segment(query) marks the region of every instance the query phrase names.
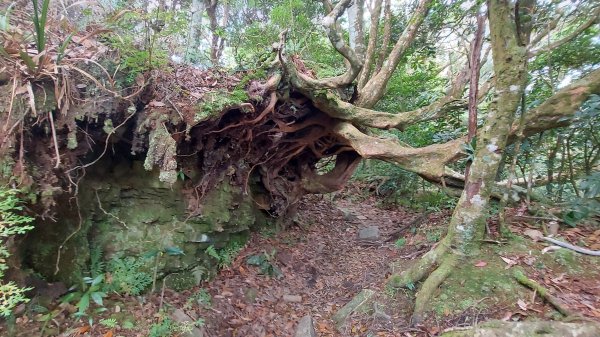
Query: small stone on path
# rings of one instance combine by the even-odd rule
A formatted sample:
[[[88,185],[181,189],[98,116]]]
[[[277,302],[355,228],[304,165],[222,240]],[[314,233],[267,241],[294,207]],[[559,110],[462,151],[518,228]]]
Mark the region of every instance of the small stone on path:
[[[173,320],[179,323],[186,324],[191,324],[192,328],[189,332],[180,334],[180,336],[185,337],[202,337],[204,336],[203,331],[193,325],[195,321],[182,310],[180,309],[175,309],[170,316],[174,319]]]
[[[289,302],[298,303],[302,302],[302,297],[299,295],[283,295],[283,299],[285,302]]]
[[[359,231],[358,238],[361,240],[378,240],[380,236],[379,229],[379,227],[375,226],[368,226],[370,227],[365,227],[360,229]]]
[[[296,329],[295,337],[317,337],[312,317],[310,315],[306,315],[308,316],[305,316],[300,320]]]

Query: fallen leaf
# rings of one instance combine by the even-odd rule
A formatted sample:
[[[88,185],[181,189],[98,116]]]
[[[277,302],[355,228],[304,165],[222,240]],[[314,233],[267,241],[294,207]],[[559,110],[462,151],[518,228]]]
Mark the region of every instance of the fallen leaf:
[[[507,311],[501,320],[504,321],[509,321],[512,317],[515,314],[512,312],[508,311],[508,313]]]
[[[561,249],[561,247],[557,246],[548,246],[541,250],[542,254],[544,254],[548,252],[555,251]]]
[[[548,225],[548,231],[551,236],[556,236],[558,232],[559,226],[558,222],[556,221],[550,221]]]
[[[523,310],[526,311],[528,310],[527,305],[522,299],[520,299],[517,301],[517,305]]]
[[[478,262],[473,266],[478,267],[485,267],[487,264],[488,263],[484,261],[480,261]]]
[[[530,237],[532,240],[537,241],[541,240],[541,239],[543,236],[542,232],[538,231],[540,230],[530,229],[528,229],[524,231],[524,234]]]
[[[103,335],[103,337],[113,337],[113,332],[114,331],[110,330],[108,332]]]
[[[507,265],[505,268],[506,269],[508,269],[514,265],[517,265],[517,262],[511,259],[504,257],[500,256],[501,258]]]
[[[89,331],[90,329],[90,327],[88,326],[81,326],[83,327],[75,328],[74,330],[71,334],[71,335],[76,336],[83,334]]]
[[[152,107],[164,107],[166,104],[162,102],[153,100],[154,101],[151,101],[148,105]]]

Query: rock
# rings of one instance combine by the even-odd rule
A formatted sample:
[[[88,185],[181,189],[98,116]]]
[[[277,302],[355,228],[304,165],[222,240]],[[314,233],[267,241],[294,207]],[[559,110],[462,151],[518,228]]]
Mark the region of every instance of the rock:
[[[516,322],[489,321],[477,326],[458,331],[451,331],[442,333],[441,337],[499,337],[522,336],[566,337],[595,337],[600,336],[600,324],[594,322],[572,323],[566,323],[554,321],[538,321]]]
[[[542,240],[543,234],[538,230],[533,229],[529,229],[524,231],[524,234],[531,238],[532,240],[537,241]]]
[[[194,326],[194,320],[186,314],[183,310],[179,309],[175,309],[171,314],[172,319],[177,322],[179,323],[190,324],[193,326],[190,332],[186,333],[183,333],[179,336],[186,337],[202,337],[204,336],[203,332],[199,328]]]
[[[90,270],[90,264],[104,263],[108,266],[113,258],[129,257],[140,263],[140,270],[156,271],[159,276],[169,275],[166,279],[166,286],[175,290],[189,289],[217,273],[218,263],[207,255],[206,250],[211,244],[216,249],[241,247],[247,241],[250,227],[257,223],[263,223],[264,214],[256,208],[253,199],[245,197],[236,182],[226,179],[208,190],[200,212],[187,209],[191,196],[187,192],[181,179],[171,186],[160,181],[159,170],[146,171],[143,161],[132,161],[120,156],[114,156],[86,170],[86,176],[81,182],[80,214],[71,205],[66,194],[56,199],[56,216],[61,219],[61,223],[38,219],[34,228],[23,241],[24,254],[35,271],[49,281],[62,281],[64,285],[57,283],[50,288],[52,298],[63,294],[71,284],[80,284],[82,275]],[[70,233],[76,233],[61,250],[60,264],[56,266],[58,247]],[[149,257],[162,248],[166,253],[157,260]],[[54,273],[57,266],[59,273]]]
[[[357,219],[357,216],[352,213],[352,212],[345,208],[342,208],[338,207],[338,209],[342,212],[343,216],[343,219],[346,221],[353,221]]]
[[[254,288],[249,288],[244,292],[244,296],[248,303],[254,303],[256,299],[258,296],[258,290]]]
[[[358,235],[359,240],[378,240],[380,236],[379,229],[377,226],[369,226],[360,229]]]
[[[283,295],[283,300],[286,302],[298,303],[302,302],[302,297],[299,295]]]
[[[305,316],[300,320],[296,329],[295,337],[317,337],[317,335],[315,329],[313,320],[311,316],[307,315],[308,316]]]
[[[358,219],[361,220],[367,220],[367,217],[363,215],[359,215],[355,217]]]
[[[548,225],[548,231],[550,235],[551,236],[555,236],[558,234],[559,226],[558,222],[556,221],[550,221]]]
[[[353,299],[339,310],[336,313],[332,318],[339,328],[342,326],[348,316],[355,312],[364,312],[370,310],[370,304],[376,292],[370,289],[363,289],[360,293],[356,295]]]

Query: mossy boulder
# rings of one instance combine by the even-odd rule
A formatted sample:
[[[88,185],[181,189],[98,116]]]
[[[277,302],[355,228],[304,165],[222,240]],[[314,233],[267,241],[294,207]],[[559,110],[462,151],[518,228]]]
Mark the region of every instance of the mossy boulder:
[[[56,216],[59,222],[40,221],[27,239],[26,246],[31,248],[24,254],[30,266],[49,280],[59,280],[69,284],[77,284],[89,273],[91,265],[98,265],[99,259],[106,262],[116,258],[132,257],[143,258],[147,263],[146,269],[150,271],[157,267],[157,276],[161,278],[169,275],[166,280],[168,285],[179,290],[193,286],[213,275],[222,261],[217,261],[205,252],[209,246],[225,251],[228,246],[242,247],[247,238],[250,227],[256,223],[265,221],[260,211],[255,208],[252,201],[226,179],[209,191],[203,199],[200,211],[189,215],[183,180],[177,180],[171,185],[160,181],[158,170],[146,171],[142,161],[134,161],[106,159],[87,172],[79,187],[79,213],[73,198],[65,197],[60,202]],[[61,245],[60,258],[57,265],[58,252]]]

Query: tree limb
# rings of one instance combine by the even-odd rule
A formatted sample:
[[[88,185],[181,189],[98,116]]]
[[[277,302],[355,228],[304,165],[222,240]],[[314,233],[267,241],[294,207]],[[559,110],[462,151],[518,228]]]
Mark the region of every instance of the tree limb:
[[[316,79],[297,71],[296,67],[286,58],[283,52],[286,34],[285,32],[280,35],[279,55],[280,61],[285,69],[290,73],[294,74],[297,81],[296,86],[308,89],[333,89],[347,86],[355,80],[362,68],[363,61],[345,41],[337,21],[344,12],[351,4],[353,0],[341,0],[333,9],[322,21],[324,27],[331,43],[338,53],[339,53],[348,61],[347,68],[344,74],[333,77],[321,79]]]
[[[600,22],[600,7],[597,7],[593,12],[591,18],[582,24],[574,31],[563,38],[556,41],[552,43],[528,52],[528,56],[531,58],[543,53],[550,51],[559,47],[566,43],[570,42],[578,36],[584,31],[590,27]]]
[[[368,80],[368,79],[371,74],[371,68],[373,64],[375,56],[375,52],[377,45],[379,22],[381,13],[382,5],[383,0],[375,0],[374,6],[370,13],[371,17],[370,29],[369,34],[369,39],[365,55],[365,59],[363,68],[359,76],[358,83],[358,90],[362,89]]]
[[[418,5],[402,34],[395,45],[387,59],[383,64],[381,70],[369,80],[359,94],[356,104],[363,107],[373,107],[376,103],[383,95],[388,82],[400,61],[400,60],[414,40],[420,27],[428,13],[430,7],[433,2],[432,0],[420,0]]]

